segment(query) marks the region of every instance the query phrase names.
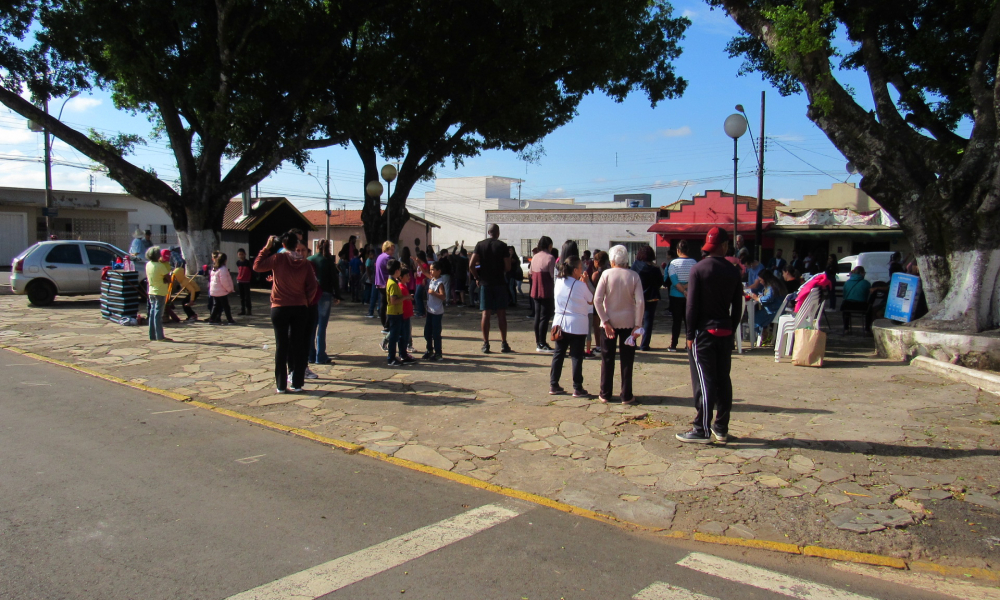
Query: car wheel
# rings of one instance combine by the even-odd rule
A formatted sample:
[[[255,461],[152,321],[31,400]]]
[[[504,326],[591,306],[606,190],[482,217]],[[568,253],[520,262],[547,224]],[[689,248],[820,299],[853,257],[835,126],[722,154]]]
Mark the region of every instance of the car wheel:
[[[36,306],[48,306],[54,301],[56,294],[56,289],[49,281],[38,281],[31,284],[27,289],[27,295],[30,303]]]

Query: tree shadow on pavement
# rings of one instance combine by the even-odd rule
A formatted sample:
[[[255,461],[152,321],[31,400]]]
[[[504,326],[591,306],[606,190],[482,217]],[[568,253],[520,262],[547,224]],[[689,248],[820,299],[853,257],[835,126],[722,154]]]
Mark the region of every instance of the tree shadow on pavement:
[[[938,459],[950,460],[983,456],[1000,456],[1000,450],[984,448],[968,449],[946,448],[926,446],[913,446],[853,440],[818,440],[787,438],[767,440],[748,437],[739,437],[738,443],[752,443],[767,446],[789,446],[849,454],[854,453],[877,456]]]
[[[733,413],[750,412],[772,414],[831,414],[835,412],[831,410],[808,408],[795,408],[746,403],[739,399],[734,399]],[[640,405],[666,405],[690,407],[693,409],[693,401],[690,396],[680,397],[651,395],[640,398]]]

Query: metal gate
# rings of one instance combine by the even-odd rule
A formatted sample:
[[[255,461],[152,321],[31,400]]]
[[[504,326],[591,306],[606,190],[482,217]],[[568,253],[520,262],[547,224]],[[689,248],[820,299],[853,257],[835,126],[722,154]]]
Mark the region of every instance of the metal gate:
[[[28,246],[27,213],[0,212],[0,265],[10,265],[13,259]]]

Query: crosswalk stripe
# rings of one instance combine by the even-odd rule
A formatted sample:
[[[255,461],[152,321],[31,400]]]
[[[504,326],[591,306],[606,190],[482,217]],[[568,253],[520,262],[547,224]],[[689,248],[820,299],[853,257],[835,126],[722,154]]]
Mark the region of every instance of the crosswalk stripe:
[[[681,566],[728,580],[781,594],[802,600],[873,600],[871,598],[784,574],[700,553],[691,553],[676,563]]]
[[[696,593],[686,589],[674,586],[661,582],[656,582],[632,596],[632,600],[718,600],[717,598]]]
[[[482,506],[359,551],[232,596],[226,600],[312,600],[442,548],[518,516],[524,511],[494,504]]]

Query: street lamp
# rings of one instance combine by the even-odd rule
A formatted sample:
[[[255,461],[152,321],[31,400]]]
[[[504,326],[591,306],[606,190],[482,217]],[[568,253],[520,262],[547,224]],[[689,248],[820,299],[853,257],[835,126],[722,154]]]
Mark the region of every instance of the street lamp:
[[[397,170],[395,166],[391,164],[387,164],[382,167],[380,172],[382,177],[387,183],[386,219],[387,223],[387,239],[392,242],[391,229],[391,214],[390,210],[391,194],[391,183],[397,176]]]
[[[51,159],[51,140],[48,131],[47,121],[40,126],[32,120],[28,120],[28,127],[32,132],[43,132],[45,173],[45,215],[47,234],[48,239],[53,235],[52,196]],[[59,111],[57,119],[61,121],[61,115],[68,101],[79,95],[80,91],[72,91],[64,101]],[[48,116],[48,97],[46,96],[42,102],[44,111]]]
[[[734,165],[734,193],[733,197],[734,215],[734,224],[733,240],[734,245],[738,232],[738,215],[737,208],[738,188],[737,184],[738,174],[738,138],[742,136],[747,130],[747,119],[741,114],[737,113],[729,116],[725,119],[724,126],[725,133],[734,140],[734,153],[733,157]]]
[[[760,127],[760,133],[756,156],[758,165],[757,176],[757,202],[755,236],[756,254],[757,261],[762,261],[763,235],[763,197],[765,134],[765,92],[761,91],[761,98]],[[743,107],[741,104],[736,104],[736,110],[743,115],[749,129],[749,122]],[[750,131],[751,142],[754,143],[752,131]]]

